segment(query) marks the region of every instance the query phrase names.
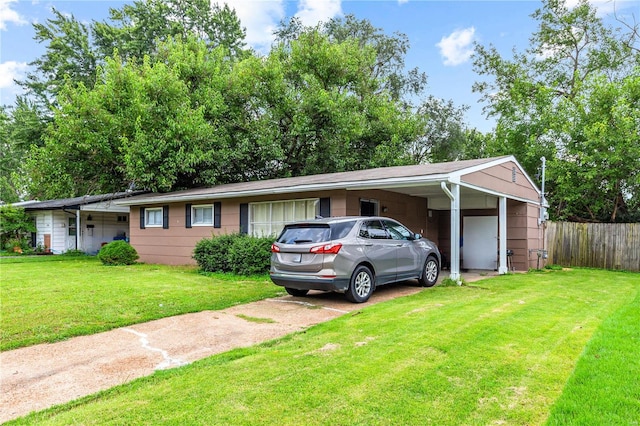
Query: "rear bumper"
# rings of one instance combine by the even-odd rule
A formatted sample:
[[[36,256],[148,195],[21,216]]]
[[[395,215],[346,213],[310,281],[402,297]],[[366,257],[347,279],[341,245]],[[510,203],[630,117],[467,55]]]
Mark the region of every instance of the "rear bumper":
[[[301,290],[312,290],[331,291],[343,293],[347,290],[349,283],[349,278],[336,278],[302,275],[275,273],[273,272],[269,274],[271,279],[276,285]]]

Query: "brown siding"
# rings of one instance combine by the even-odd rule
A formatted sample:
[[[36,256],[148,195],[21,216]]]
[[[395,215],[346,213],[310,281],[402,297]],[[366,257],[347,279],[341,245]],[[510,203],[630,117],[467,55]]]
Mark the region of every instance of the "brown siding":
[[[476,186],[508,194],[517,197],[535,201],[539,199],[539,193],[522,172],[522,170],[513,162],[508,162],[499,165],[465,175],[461,176],[462,181]],[[512,182],[512,171],[515,166],[516,173],[516,182]]]
[[[512,260],[514,269],[520,271],[525,271],[531,268],[536,268],[538,263],[537,250],[542,248],[542,227],[538,226],[539,208],[537,205],[518,202],[510,199],[507,204],[507,248],[515,251]]]
[[[139,206],[132,206],[130,221],[131,225],[130,234],[131,243],[137,250],[142,262],[178,265],[195,263],[191,256],[196,243],[202,239],[217,235],[239,232],[239,207],[241,203],[327,197],[331,198],[331,216],[359,215],[359,198],[377,199],[381,206],[388,206],[388,212],[380,214],[394,218],[402,222],[415,232],[425,233],[427,229],[427,212],[425,199],[384,191],[339,191],[314,192],[253,197],[224,200],[201,200],[190,204],[206,204],[221,201],[221,229],[210,226],[194,226],[190,228],[185,227],[185,203],[170,203],[169,214],[169,229],[150,227],[140,229]]]
[[[360,215],[360,199],[376,199],[379,203],[380,215],[396,219],[401,222],[413,231],[426,235],[428,231],[427,214],[427,203],[426,198],[414,197],[398,193],[380,190],[372,190],[368,191],[347,191],[347,200],[346,204],[347,208],[345,214],[351,216],[356,216]],[[387,208],[387,212],[382,212],[384,206]]]

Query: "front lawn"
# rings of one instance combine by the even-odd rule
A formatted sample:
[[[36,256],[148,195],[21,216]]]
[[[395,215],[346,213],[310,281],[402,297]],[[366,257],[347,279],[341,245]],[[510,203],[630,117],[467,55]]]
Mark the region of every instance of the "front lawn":
[[[221,274],[206,276],[199,274],[195,268],[140,264],[129,266],[104,266],[94,257],[42,256],[38,257],[0,258],[0,296],[2,305],[0,350],[7,350],[39,343],[56,341],[74,336],[85,335],[155,319],[192,312],[221,309],[234,305],[283,294],[280,287],[273,285],[267,276],[251,277],[240,277]]]
[[[576,270],[510,275],[484,280],[465,287],[433,287],[414,295],[370,306],[290,336],[247,349],[240,349],[217,355],[178,369],[164,371],[71,403],[17,420],[15,424],[166,424],[397,425],[454,425],[621,424],[636,424],[640,416],[640,343],[640,275],[592,270]]]

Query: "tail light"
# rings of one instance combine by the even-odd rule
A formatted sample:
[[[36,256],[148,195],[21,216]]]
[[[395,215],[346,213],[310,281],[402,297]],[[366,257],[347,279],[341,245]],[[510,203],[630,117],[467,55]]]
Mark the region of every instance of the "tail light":
[[[339,243],[330,243],[332,244],[327,244],[325,245],[312,247],[310,250],[311,253],[320,254],[337,254],[340,250],[343,244]]]
[[[280,248],[277,245],[273,244],[271,246],[271,252],[276,253],[280,252]]]

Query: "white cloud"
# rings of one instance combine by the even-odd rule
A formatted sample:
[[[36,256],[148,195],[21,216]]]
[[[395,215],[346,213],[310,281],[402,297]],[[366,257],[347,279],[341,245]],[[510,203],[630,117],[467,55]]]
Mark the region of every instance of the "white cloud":
[[[330,19],[342,15],[341,0],[300,0],[298,4],[298,12],[294,15],[301,20],[302,24],[306,26],[313,26],[322,21],[325,22]]]
[[[469,60],[472,55],[473,51],[472,45],[474,40],[475,32],[474,26],[466,29],[456,30],[448,36],[442,38],[436,45],[440,50],[440,54],[444,59],[444,65],[453,66],[459,65]]]
[[[231,8],[235,9],[237,15],[246,31],[246,40],[247,44],[259,52],[264,53],[268,51],[274,39],[273,33],[277,28],[281,20],[285,17],[284,0],[270,0],[258,1],[236,0],[226,0],[222,2],[228,4]]]
[[[274,38],[273,32],[278,28],[281,21],[286,18],[285,5],[286,0],[220,0],[220,4],[225,3],[235,10],[237,15],[246,31],[246,43],[260,53],[268,53]],[[331,18],[342,15],[341,0],[298,0],[298,10],[295,15],[307,26],[313,26],[321,21],[325,21]]]
[[[0,63],[0,89],[5,89],[13,87],[15,84],[13,80],[22,77],[22,73],[27,70],[28,66],[27,63],[21,63],[13,61],[7,61],[9,62]]]
[[[0,0],[0,30],[7,30],[6,23],[9,22],[20,25],[24,25],[28,22],[20,16],[16,11],[11,9],[11,3],[14,3],[18,0]]]

